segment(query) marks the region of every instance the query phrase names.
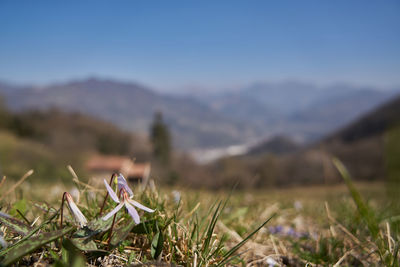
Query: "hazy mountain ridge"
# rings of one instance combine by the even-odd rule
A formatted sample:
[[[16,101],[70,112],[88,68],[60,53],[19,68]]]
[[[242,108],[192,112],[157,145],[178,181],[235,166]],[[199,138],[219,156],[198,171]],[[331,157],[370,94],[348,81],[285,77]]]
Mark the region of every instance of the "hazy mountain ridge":
[[[392,154],[390,147],[398,147],[400,128],[400,94],[394,98],[377,107],[363,116],[349,124],[334,132],[315,145],[322,150],[341,159],[348,167],[352,174],[357,178],[371,180],[382,179],[392,171],[389,167],[388,162],[395,162],[399,154]]]
[[[214,112],[194,99],[160,94],[140,85],[132,83],[123,83],[107,80],[90,79],[86,80],[37,88],[30,87],[22,88],[4,85],[0,87],[0,93],[4,94],[8,105],[15,110],[38,108],[42,109],[55,106],[67,111],[76,111],[100,117],[116,124],[125,129],[141,132],[147,132],[156,111],[162,111],[167,122],[171,127],[174,136],[175,145],[181,148],[212,145],[216,143],[227,145],[243,140],[244,136],[241,125]]]
[[[55,106],[67,111],[76,111],[95,116],[110,121],[124,129],[147,133],[155,111],[162,111],[166,121],[170,126],[173,133],[175,146],[186,149],[216,146],[220,147],[259,141],[275,135],[284,135],[302,141],[315,140],[348,123],[387,100],[394,94],[395,90],[382,91],[374,88],[358,87],[341,84],[325,87],[319,87],[312,84],[292,81],[279,83],[259,83],[240,90],[221,92],[216,94],[178,95],[162,94],[138,84],[91,78],[90,79],[40,87],[24,86],[14,86],[0,83],[0,93],[6,97],[7,103],[14,110],[37,108],[43,109]]]
[[[387,131],[392,129],[390,128],[400,127],[400,94],[394,98],[380,106],[376,108],[372,111],[364,115],[356,121],[349,124],[330,135],[323,142],[329,142],[338,141],[348,143],[355,142],[364,139],[378,136],[382,137]]]
[[[379,90],[378,88],[354,86],[343,84],[337,84],[325,87],[318,87],[312,84],[292,81],[279,83],[259,83],[234,92],[224,92],[207,97],[204,101],[208,103],[211,109],[233,119],[242,120],[246,119],[256,127],[258,131],[263,132],[270,136],[277,135],[287,135],[303,141],[313,141],[354,120],[361,115],[388,100],[399,92],[399,88],[391,90]]]
[[[248,186],[249,182],[253,176],[253,187],[308,184],[335,183],[344,181],[331,161],[336,157],[345,164],[354,179],[375,181],[384,179],[392,175],[398,175],[398,166],[400,131],[400,93],[392,99],[375,108],[347,125],[316,142],[300,147],[296,147],[292,140],[282,136],[273,138],[252,148],[245,154],[238,157],[225,157],[214,163],[217,173],[216,177],[226,177],[227,181],[231,174],[234,167],[236,172],[242,172],[242,186]]]
[[[301,147],[291,139],[284,136],[276,136],[256,146],[251,148],[246,154],[247,155],[255,156],[260,155],[267,154],[282,155],[292,153],[299,149]]]

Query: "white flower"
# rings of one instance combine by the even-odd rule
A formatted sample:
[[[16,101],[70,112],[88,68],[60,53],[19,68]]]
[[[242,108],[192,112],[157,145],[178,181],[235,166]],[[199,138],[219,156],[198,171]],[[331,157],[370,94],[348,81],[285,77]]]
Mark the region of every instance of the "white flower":
[[[140,218],[138,213],[133,206],[139,208],[148,212],[153,212],[155,211],[143,205],[132,199],[133,195],[132,191],[127,184],[126,180],[125,180],[121,174],[118,178],[118,186],[120,194],[122,194],[121,201],[111,187],[108,184],[106,180],[103,181],[111,198],[117,203],[119,203],[113,210],[103,217],[103,220],[107,220],[116,213],[124,206],[127,210],[129,214],[133,219],[136,224],[140,224]],[[127,195],[129,191],[130,196]]]
[[[175,190],[173,190],[172,193],[175,203],[179,203],[179,202],[181,199],[181,193],[179,191]]]
[[[269,267],[279,266],[280,265],[277,261],[270,257],[267,257],[266,262],[267,263]]]
[[[4,239],[1,233],[0,236],[0,244],[2,248],[7,248],[8,246],[8,244]]]
[[[87,225],[87,220],[83,214],[77,206],[73,200],[72,196],[67,192],[65,192],[65,194],[67,202],[69,209],[75,220],[79,225],[81,228]]]

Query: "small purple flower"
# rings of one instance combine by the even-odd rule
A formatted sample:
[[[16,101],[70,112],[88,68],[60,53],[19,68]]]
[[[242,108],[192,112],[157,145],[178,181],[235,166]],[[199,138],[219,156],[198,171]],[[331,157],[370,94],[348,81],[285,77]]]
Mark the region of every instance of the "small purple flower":
[[[128,184],[126,180],[122,174],[120,174],[117,179],[118,190],[121,191],[121,189],[125,189],[125,190],[129,195],[131,197],[135,196],[134,195]]]
[[[11,216],[5,213],[1,212],[0,213],[0,217],[9,218],[11,218]]]
[[[103,181],[111,198],[118,204],[113,210],[103,217],[103,220],[107,220],[115,214],[124,206],[127,210],[130,216],[132,217],[136,224],[140,224],[140,218],[138,213],[134,207],[135,206],[139,208],[148,212],[153,212],[155,211],[143,205],[132,199],[133,195],[132,191],[127,184],[126,180],[125,180],[121,174],[118,178],[118,186],[120,194],[122,194],[121,201],[113,190],[108,184],[106,180]],[[128,192],[129,194],[131,196],[128,196]]]
[[[282,232],[283,231],[283,227],[279,225],[274,227],[273,226],[269,227],[269,232],[270,230],[271,234],[277,234]]]
[[[309,234],[306,232],[301,232],[297,231],[292,227],[286,227],[279,225],[277,226],[273,226],[269,227],[269,230],[271,234],[278,234],[282,236],[285,236],[295,238],[300,238],[309,237]]]
[[[308,238],[309,236],[310,235],[306,232],[302,232],[300,233],[299,234],[299,238]]]

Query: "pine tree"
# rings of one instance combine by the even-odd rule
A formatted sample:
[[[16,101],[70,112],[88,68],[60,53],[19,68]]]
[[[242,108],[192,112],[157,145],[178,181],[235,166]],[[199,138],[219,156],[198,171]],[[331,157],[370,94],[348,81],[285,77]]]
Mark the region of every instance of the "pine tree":
[[[10,115],[7,110],[2,96],[0,96],[0,128],[3,128],[8,127],[9,122],[10,118]]]
[[[154,118],[151,128],[151,139],[153,147],[153,154],[156,159],[161,163],[165,165],[168,165],[170,161],[171,146],[170,139],[170,135],[169,130],[166,124],[164,123],[162,113],[160,112],[156,112]]]

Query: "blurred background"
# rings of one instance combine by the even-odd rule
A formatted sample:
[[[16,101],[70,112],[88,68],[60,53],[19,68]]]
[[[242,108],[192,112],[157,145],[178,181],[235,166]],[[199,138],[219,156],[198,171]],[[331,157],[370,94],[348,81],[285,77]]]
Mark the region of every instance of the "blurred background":
[[[262,1],[162,1],[156,2],[134,1],[0,1],[0,175],[16,180],[29,169],[36,170],[30,181],[50,182],[71,181],[66,165],[71,165],[81,178],[104,177],[114,171],[121,172],[134,181],[153,179],[162,184],[214,189],[231,187],[237,182],[239,188],[252,188],[337,183],[342,181],[331,162],[332,156],[341,159],[356,179],[367,181],[398,181],[400,174],[400,3],[396,1]]]

